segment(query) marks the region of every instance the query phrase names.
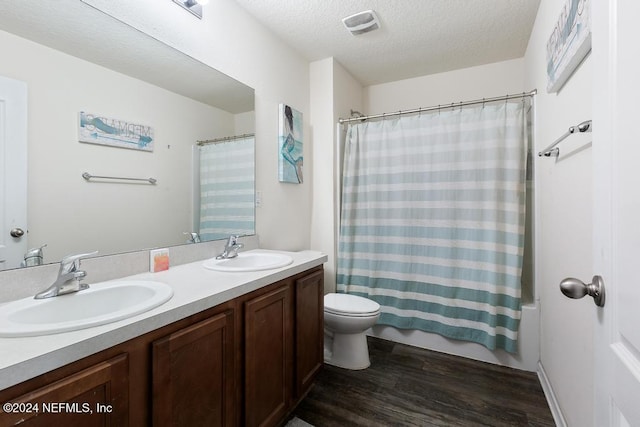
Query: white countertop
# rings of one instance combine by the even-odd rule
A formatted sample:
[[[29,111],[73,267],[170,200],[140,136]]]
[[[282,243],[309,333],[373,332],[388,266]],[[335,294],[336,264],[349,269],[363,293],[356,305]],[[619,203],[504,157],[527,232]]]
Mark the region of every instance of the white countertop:
[[[146,273],[125,277],[117,280],[151,280],[168,284],[173,288],[174,293],[172,298],[164,304],[149,311],[127,319],[103,325],[75,331],[34,337],[8,338],[0,338],[0,389],[4,389],[82,358],[114,346],[245,294],[319,265],[327,261],[327,255],[314,251],[288,252],[274,251],[290,255],[293,259],[293,263],[285,267],[270,270],[249,272],[222,272],[205,269],[200,261],[173,267],[166,271],[155,273]],[[254,251],[271,252],[259,249]]]

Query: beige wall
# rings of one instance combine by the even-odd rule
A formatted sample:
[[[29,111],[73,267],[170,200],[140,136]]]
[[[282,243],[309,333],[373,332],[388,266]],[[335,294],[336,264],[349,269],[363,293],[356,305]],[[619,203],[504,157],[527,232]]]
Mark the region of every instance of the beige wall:
[[[349,117],[350,110],[362,110],[362,87],[333,57],[311,63],[310,71],[311,119],[313,142],[313,190],[310,244],[312,249],[319,250],[328,255],[328,260],[325,264],[325,293],[335,292],[336,282],[336,255],[337,247],[336,236],[339,225],[337,193],[339,194],[337,172],[340,168],[342,148],[337,146],[336,125],[339,118]]]
[[[330,231],[333,232],[331,238],[334,252],[332,256],[334,264],[337,254],[338,244],[336,240],[339,230],[339,226],[340,187],[341,183],[339,177],[342,169],[344,146],[339,143],[345,140],[338,137],[336,124],[340,118],[349,118],[352,110],[363,112],[363,106],[364,88],[338,61],[334,61],[333,66],[333,76],[334,80],[333,89],[333,111],[332,130],[334,139],[333,172],[331,183],[334,203],[333,222],[333,227],[331,230],[327,229],[327,235]],[[331,287],[325,289],[331,292],[335,292],[335,274],[330,283]],[[328,189],[328,181],[322,184]],[[337,270],[337,265],[333,265],[335,270]],[[344,130],[343,126],[340,130]]]
[[[486,98],[510,94],[519,93],[533,89],[525,85],[524,78],[524,61],[519,59],[457,70],[449,72],[409,79],[367,87],[364,94],[366,114],[376,114],[416,108],[450,104],[455,102]]]
[[[589,281],[592,274],[592,172],[591,133],[573,135],[560,144],[561,156],[557,159],[536,157],[537,231],[537,286],[542,311],[541,324],[541,364],[566,422],[571,426],[593,426],[591,406],[594,393],[593,374],[593,326],[592,321],[595,307],[592,301],[568,299],[561,294],[558,285],[563,278],[573,276]],[[592,61],[588,56],[559,93],[546,93],[546,42],[560,12],[561,4],[553,0],[542,0],[525,58],[526,79],[528,86],[537,87],[535,127],[536,153],[550,144],[564,133],[569,127],[591,118],[592,88]]]
[[[332,57],[324,60],[313,62],[310,67],[310,74],[311,124],[313,139],[313,181],[312,210],[310,232],[310,244],[312,248],[320,250],[328,255],[328,261],[325,265],[325,290],[335,288],[335,263],[333,245],[334,241],[333,236],[333,212],[335,208],[331,184],[333,180],[333,159],[335,151],[333,117],[333,67],[334,61]]]

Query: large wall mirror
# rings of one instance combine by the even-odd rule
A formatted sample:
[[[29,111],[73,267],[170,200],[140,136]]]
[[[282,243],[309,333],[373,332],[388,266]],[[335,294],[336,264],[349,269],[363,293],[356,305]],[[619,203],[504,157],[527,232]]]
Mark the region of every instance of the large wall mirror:
[[[253,140],[234,136],[254,134],[254,90],[239,82],[81,1],[65,0],[57,2],[41,2],[36,9],[27,2],[0,2],[0,76],[27,84],[26,192],[22,200],[8,203],[27,203],[27,217],[24,237],[11,237],[10,230],[20,225],[9,220],[2,224],[0,247],[6,251],[10,243],[22,242],[17,257],[3,256],[0,269],[17,268],[28,250],[43,247],[44,263],[58,262],[65,255],[97,250],[103,255],[190,243],[191,232],[199,232],[203,223],[208,227],[201,240],[218,238],[227,233],[252,234],[255,219],[254,202]],[[237,182],[241,206],[230,200],[212,202],[211,172],[202,186],[200,176],[204,169],[212,169],[217,162],[202,163],[199,141],[212,140],[215,147],[243,145],[221,164],[235,167],[220,173],[230,182]],[[143,126],[152,130],[153,150],[117,147],[104,141],[81,142],[82,115],[85,125],[118,127]],[[211,203],[228,203],[215,214],[227,223],[223,226],[212,225]],[[203,189],[207,189],[205,207],[199,206]],[[83,173],[108,178],[83,178]],[[137,181],[110,178],[141,178]],[[5,177],[4,183],[18,182]]]

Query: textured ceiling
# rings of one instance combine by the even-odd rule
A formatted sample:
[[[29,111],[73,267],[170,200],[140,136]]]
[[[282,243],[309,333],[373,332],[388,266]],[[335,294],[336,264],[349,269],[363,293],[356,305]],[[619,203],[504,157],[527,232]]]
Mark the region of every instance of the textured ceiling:
[[[234,0],[242,7],[294,49],[311,61],[333,57],[364,85],[376,84],[522,57],[525,52],[540,0]],[[342,25],[342,18],[369,9],[376,12],[382,24],[379,30],[356,36],[351,35]]]

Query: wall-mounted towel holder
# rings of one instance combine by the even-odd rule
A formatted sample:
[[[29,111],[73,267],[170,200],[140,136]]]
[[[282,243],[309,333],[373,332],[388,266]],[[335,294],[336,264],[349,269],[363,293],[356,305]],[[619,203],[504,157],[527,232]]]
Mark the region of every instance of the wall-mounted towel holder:
[[[157,180],[154,178],[138,178],[120,177],[104,176],[100,176],[92,175],[85,171],[82,175],[83,178],[88,181],[94,178],[97,179],[118,180],[137,181],[147,182],[151,184],[156,184]]]
[[[541,158],[542,156],[549,157],[558,157],[560,150],[556,146],[562,141],[569,136],[577,132],[583,133],[586,132],[592,132],[592,120],[587,120],[575,126],[571,126],[566,133],[557,139],[550,145],[545,149],[538,153]]]

